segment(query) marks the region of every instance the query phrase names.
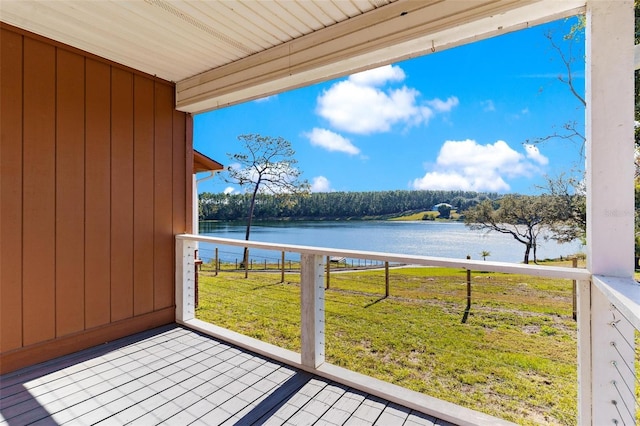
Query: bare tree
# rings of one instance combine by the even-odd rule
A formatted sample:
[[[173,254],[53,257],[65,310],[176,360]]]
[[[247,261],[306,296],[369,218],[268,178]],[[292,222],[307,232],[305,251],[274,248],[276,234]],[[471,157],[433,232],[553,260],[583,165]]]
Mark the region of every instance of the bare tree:
[[[555,179],[547,178],[547,187],[541,188],[554,197],[557,211],[565,211],[565,220],[558,221],[550,230],[553,234],[552,238],[562,243],[577,238],[585,239],[586,231],[586,202],[582,179],[567,178],[562,175]],[[554,32],[547,32],[546,37],[555,53],[560,60],[566,74],[560,74],[557,79],[566,85],[582,107],[586,107],[586,101],[575,85],[573,67],[577,60],[583,60],[584,54],[578,47],[582,45],[586,19],[582,14],[560,40],[554,36]],[[526,143],[539,143],[554,139],[574,140],[580,142],[580,156],[584,159],[585,136],[578,126],[576,121],[567,120],[561,127],[561,131],[555,130],[552,134],[529,141]],[[634,74],[635,82],[635,107],[634,111],[636,123],[635,132],[635,153],[634,157],[636,186],[640,180],[640,123],[640,77],[640,73],[637,69]],[[640,43],[640,0],[634,0],[635,30],[635,40],[636,44]],[[636,191],[636,254],[640,253],[640,225],[638,205],[639,201],[638,191]]]
[[[498,201],[486,200],[469,209],[465,213],[465,225],[471,229],[484,230],[511,235],[514,239],[525,246],[523,262],[528,265],[532,250],[533,252],[533,261],[537,261],[536,253],[538,236],[542,230],[548,227],[547,217],[545,216],[547,197],[541,196],[507,195]]]
[[[576,23],[571,26],[567,33],[561,37],[561,42],[558,41],[556,35],[557,31],[548,31],[545,35],[552,49],[562,64],[563,72],[558,74],[558,79],[561,83],[565,84],[577,101],[580,109],[586,108],[586,101],[578,89],[575,84],[575,77],[573,68],[578,60],[584,61],[584,53],[577,47],[583,45],[584,41],[583,37],[585,26],[585,16],[578,16]],[[548,135],[528,140],[525,142],[535,144],[544,142],[555,139],[559,139],[579,142],[580,146],[580,156],[584,158],[584,151],[586,138],[579,124],[576,120],[567,120],[559,127],[554,127],[553,132]]]
[[[583,178],[584,174],[583,166],[584,162],[586,139],[584,132],[577,120],[568,119],[559,127],[554,127],[552,133],[546,136],[536,138],[526,142],[536,144],[556,139],[572,141],[579,144],[580,159],[571,175],[561,174],[555,178],[547,177],[546,185],[538,187],[548,195],[548,203],[546,207],[547,215],[554,218],[550,221],[548,228],[551,234],[548,238],[561,242],[569,242],[579,238],[584,239],[586,232],[586,204]],[[577,107],[582,113],[586,105],[586,101],[581,92],[576,86],[574,67],[578,61],[584,61],[584,33],[586,21],[585,16],[579,15],[569,29],[562,35],[563,30],[548,31],[545,35],[556,58],[560,61],[563,71],[559,73],[557,79],[566,86],[577,102]],[[565,20],[563,24],[570,22]]]
[[[262,136],[258,134],[245,134],[237,137],[243,146],[243,153],[227,154],[233,163],[228,169],[228,182],[237,184],[244,188],[251,193],[251,197],[246,226],[245,240],[249,241],[252,220],[256,202],[257,193],[267,193],[281,197],[290,197],[295,194],[308,193],[310,185],[306,180],[299,180],[302,172],[295,167],[298,161],[294,158],[295,152],[291,146],[290,142],[281,137]],[[248,248],[245,247],[243,258],[243,266],[248,263]]]
[[[549,238],[560,243],[566,243],[578,239],[584,240],[586,236],[586,191],[583,180],[579,180],[573,177],[568,177],[561,173],[557,178],[547,177],[547,185],[541,188],[548,196],[548,215],[554,219],[550,221],[549,228],[551,234]]]
[[[566,73],[558,75],[558,80],[565,84],[582,106],[586,108],[586,101],[576,88],[574,79],[573,66],[577,60],[584,60],[584,53],[577,47],[583,45],[583,37],[587,18],[583,15],[578,15],[576,21],[562,38],[562,43],[558,42],[553,31],[549,31],[545,35],[560,61]],[[586,137],[577,125],[577,121],[567,121],[561,127],[561,131],[555,131],[550,135],[538,138],[531,141],[533,143],[559,138],[560,139],[579,140],[581,144],[581,156],[584,156],[584,145],[586,141]],[[636,175],[636,179],[640,178],[640,126],[636,124],[635,133],[635,154],[634,158]],[[636,123],[640,122],[640,73],[637,69],[634,74],[635,82],[635,117]],[[640,0],[634,0],[635,28],[635,43],[640,44]]]

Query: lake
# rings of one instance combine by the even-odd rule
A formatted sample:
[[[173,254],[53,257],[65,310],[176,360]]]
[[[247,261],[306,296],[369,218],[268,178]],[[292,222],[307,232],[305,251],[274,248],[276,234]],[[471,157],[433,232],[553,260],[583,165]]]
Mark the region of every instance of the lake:
[[[512,236],[493,232],[469,230],[462,222],[412,221],[329,221],[295,222],[262,222],[254,224],[251,229],[251,240],[256,241],[370,251],[455,258],[465,258],[468,254],[474,259],[481,259],[480,252],[485,251],[492,253],[486,260],[522,263],[525,246],[515,240]],[[560,244],[540,238],[538,249],[538,259],[565,257],[583,251],[584,247],[578,241],[565,244]],[[246,226],[240,223],[206,222],[206,228],[201,225],[201,235],[244,240]],[[222,261],[233,261],[241,258],[242,249],[228,246],[220,246],[218,255]],[[279,257],[275,252],[253,249],[250,255],[256,258],[256,262],[275,262]],[[213,256],[214,245],[200,243],[200,256],[207,260]],[[287,259],[298,259],[287,254]]]

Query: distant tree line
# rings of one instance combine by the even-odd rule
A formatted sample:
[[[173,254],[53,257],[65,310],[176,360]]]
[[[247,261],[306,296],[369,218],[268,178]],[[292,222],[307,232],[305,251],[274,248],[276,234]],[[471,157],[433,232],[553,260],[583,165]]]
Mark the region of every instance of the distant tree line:
[[[495,200],[500,196],[496,193],[480,193],[468,191],[437,191],[396,190],[392,191],[348,192],[331,192],[281,197],[265,194],[257,194],[253,216],[256,220],[283,219],[303,219],[312,220],[380,217],[398,215],[405,213],[431,210],[436,204],[447,203],[459,212],[463,211],[487,199]],[[227,194],[206,192],[199,195],[199,220],[221,220],[225,221],[246,220],[248,208],[251,202],[251,194]]]

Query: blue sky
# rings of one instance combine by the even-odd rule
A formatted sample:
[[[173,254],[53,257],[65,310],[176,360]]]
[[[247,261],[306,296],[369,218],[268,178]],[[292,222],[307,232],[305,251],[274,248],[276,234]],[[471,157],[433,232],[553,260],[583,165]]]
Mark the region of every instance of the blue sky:
[[[567,72],[545,35],[551,30],[559,43],[574,21],[562,20],[478,42],[270,97],[197,115],[194,120],[194,148],[226,165],[231,164],[227,154],[242,151],[237,135],[249,133],[283,137],[291,142],[304,178],[311,182],[313,192],[431,189],[534,193],[547,175],[553,176],[579,168],[583,163],[580,153],[580,142],[557,139],[534,145],[526,142],[558,132],[566,122],[577,121],[581,130],[585,119],[583,107],[558,78]],[[242,190],[217,177],[199,184],[199,192],[236,192]],[[572,75],[579,90],[583,92],[584,82],[583,48],[577,51]]]

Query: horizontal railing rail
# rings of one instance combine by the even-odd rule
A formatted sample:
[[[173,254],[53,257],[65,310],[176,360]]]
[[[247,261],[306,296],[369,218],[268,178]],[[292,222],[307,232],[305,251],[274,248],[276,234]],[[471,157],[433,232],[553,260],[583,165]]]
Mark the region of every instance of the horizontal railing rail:
[[[640,330],[640,286],[634,279],[594,275],[592,279],[594,286],[604,293],[607,298],[625,317],[635,328],[636,330]]]
[[[590,279],[590,273],[584,269],[564,267],[518,264],[503,262],[445,258],[428,256],[400,254],[344,249],[262,242],[213,237],[188,234],[176,235],[178,240],[212,243],[225,245],[273,250],[302,254],[329,256],[335,256],[358,259],[364,259],[430,266],[471,269],[475,271],[501,272],[505,273],[522,274],[541,277],[580,280]]]

